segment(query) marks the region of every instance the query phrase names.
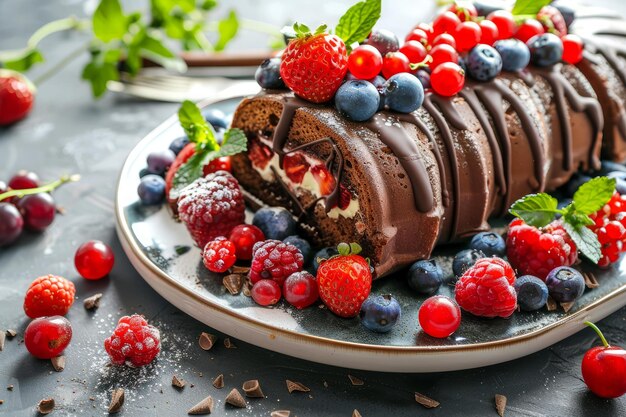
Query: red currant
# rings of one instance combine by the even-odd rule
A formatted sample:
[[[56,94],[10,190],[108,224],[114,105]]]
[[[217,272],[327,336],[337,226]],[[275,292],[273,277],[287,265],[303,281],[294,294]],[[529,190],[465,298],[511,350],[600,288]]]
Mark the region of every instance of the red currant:
[[[285,281],[283,285],[283,294],[286,301],[298,309],[302,309],[308,307],[318,300],[319,296],[318,287],[315,277],[306,271],[292,273]]]
[[[603,398],[618,398],[626,393],[626,350],[617,346],[610,346],[600,330],[593,324],[589,322],[584,322],[595,330],[602,341],[603,346],[597,346],[588,350],[584,356],[581,365],[581,369],[584,382],[593,393]]]
[[[446,338],[453,334],[459,327],[461,320],[461,312],[457,302],[447,296],[438,295],[429,298],[421,305],[418,314],[419,323],[423,331],[430,336],[438,338]]]
[[[231,158],[228,156],[224,157],[221,157],[213,160],[203,167],[203,173],[205,176],[212,173],[222,170],[230,172],[232,168],[231,163]]]
[[[235,253],[238,260],[248,260],[252,259],[252,250],[255,243],[266,240],[264,234],[259,227],[253,225],[241,224],[233,228],[228,239],[235,245]]]
[[[461,21],[470,21],[478,15],[477,10],[473,3],[469,1],[456,1],[449,7],[449,11],[454,13],[458,16]]]
[[[114,264],[114,254],[111,248],[100,240],[92,240],[84,243],[77,249],[74,259],[75,266],[80,275],[84,278],[90,280],[97,280],[103,278],[111,272]]]
[[[431,70],[436,68],[443,63],[447,62],[458,63],[458,54],[456,50],[451,46],[447,44],[440,44],[433,47],[430,52],[430,56],[432,57],[432,61],[428,64]]]
[[[24,334],[24,340],[27,350],[34,356],[40,359],[49,359],[60,355],[71,341],[72,335],[72,330],[70,322],[65,318],[61,316],[51,316],[34,319],[27,327]]]
[[[423,44],[419,42],[414,40],[410,40],[405,43],[398,51],[402,53],[408,58],[411,63],[419,63],[423,61],[428,54],[426,49]]]
[[[431,88],[438,94],[447,97],[455,95],[463,88],[465,79],[464,72],[462,68],[458,64],[451,62],[445,62],[434,69],[431,74]]]
[[[383,64],[382,71],[384,78],[388,79],[392,76],[398,73],[406,72],[410,72],[410,62],[408,58],[402,52],[397,51],[395,52],[390,52],[386,54],[383,60]]]
[[[8,184],[9,188],[14,189],[24,189],[35,188],[39,186],[39,177],[33,172],[29,172],[25,170],[19,170],[10,180]]]
[[[0,202],[0,247],[11,244],[18,239],[22,232],[24,223],[23,218],[17,209],[14,205],[6,202]]]
[[[374,47],[370,45],[361,45],[354,49],[350,54],[348,58],[348,69],[352,75],[359,79],[369,79],[373,78],[380,73],[383,65],[383,59],[381,53]]]
[[[456,41],[457,49],[460,52],[466,52],[470,50],[479,43],[481,38],[482,34],[480,26],[476,23],[471,21],[466,21],[460,23],[456,28],[454,33],[454,37]]]
[[[562,60],[567,63],[574,65],[578,63],[582,60],[583,56],[583,52],[584,46],[583,40],[578,36],[573,34],[567,34],[561,38],[563,45],[563,51]]]
[[[486,44],[492,46],[499,37],[498,27],[490,20],[484,19],[478,23],[481,29],[481,35],[480,44]]]
[[[522,24],[518,26],[514,36],[521,41],[525,43],[533,36],[543,34],[545,31],[543,26],[538,20],[534,19],[526,19]]]
[[[420,43],[425,46],[427,46],[429,42],[429,38],[427,33],[424,30],[420,29],[414,29],[405,37],[405,42],[412,41],[416,41]]]
[[[428,38],[429,43],[432,41],[435,36],[434,31],[432,25],[425,23],[422,22],[417,25],[414,29],[419,29],[423,30],[426,34]]]
[[[454,13],[449,11],[445,11],[439,15],[435,18],[432,25],[434,34],[437,35],[443,33],[454,33],[456,28],[461,22],[458,16]]]
[[[439,45],[441,44],[445,44],[449,45],[456,50],[456,42],[453,36],[447,33],[437,35],[433,41],[433,46]]]
[[[276,281],[269,279],[262,279],[254,284],[251,290],[251,296],[256,303],[262,306],[267,306],[277,304],[281,297],[281,291],[280,287]]]
[[[56,207],[53,199],[51,195],[47,193],[40,193],[27,195],[17,200],[16,205],[23,217],[25,226],[31,230],[40,232],[46,229],[54,220],[56,213]]]
[[[516,25],[513,17],[511,13],[507,11],[503,10],[498,10],[491,13],[487,16],[487,19],[493,22],[496,26],[498,30],[498,40],[503,39],[508,39],[512,37],[516,29]]]

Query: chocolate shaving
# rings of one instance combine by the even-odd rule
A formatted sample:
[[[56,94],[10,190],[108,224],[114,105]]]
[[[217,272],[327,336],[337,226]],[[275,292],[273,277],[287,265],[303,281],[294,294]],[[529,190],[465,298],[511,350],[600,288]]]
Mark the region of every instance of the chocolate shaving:
[[[352,415],[352,417],[362,417],[361,413],[356,409],[354,409]]]
[[[177,376],[178,375],[173,375],[171,385],[177,388],[181,388],[182,389],[186,385],[186,381],[185,381]]]
[[[246,275],[250,271],[250,267],[246,266],[241,266],[233,265],[235,266],[231,267],[229,271],[233,274]]]
[[[10,385],[8,385],[7,388],[8,391],[13,391],[14,387],[12,384]]]
[[[46,415],[50,413],[54,410],[55,404],[55,400],[52,398],[45,398],[47,399],[43,399],[38,403],[37,408],[38,413],[43,414],[41,415]]]
[[[243,279],[242,275],[236,274],[228,274],[223,279],[223,284],[228,291],[232,295],[237,295],[240,291],[243,285]]]
[[[548,312],[549,311],[553,311],[557,310],[557,305],[555,301],[549,295],[546,304]]]
[[[286,380],[287,387],[288,391],[291,395],[294,391],[303,392],[308,392],[311,390],[300,382],[295,382],[290,380]]]
[[[270,415],[272,417],[290,417],[290,413],[291,414],[289,410],[274,410],[276,411],[272,411]]]
[[[564,303],[560,303],[561,307],[563,308],[566,313],[570,311],[574,304],[574,302],[568,302]]]
[[[1,352],[4,348],[5,341],[6,335],[7,334],[3,331],[0,331],[0,350]]]
[[[199,344],[202,349],[206,351],[210,350],[214,345],[217,340],[217,336],[204,332],[202,332],[199,338]]]
[[[599,284],[595,276],[592,272],[588,272],[584,274],[583,274],[585,281],[585,283],[586,287],[591,289],[599,287]]]
[[[4,400],[0,399],[0,405],[4,404]]]
[[[227,338],[224,339],[224,346],[228,349],[236,349],[237,347],[231,340],[231,339],[227,337]]]
[[[125,394],[124,389],[120,388],[116,388],[111,395],[111,401],[108,409],[108,413],[111,414],[118,413],[121,409],[124,403]]]
[[[439,402],[418,392],[413,393],[415,397],[415,401],[426,408],[435,408],[439,406],[440,404]]]
[[[507,402],[507,397],[503,395],[497,394],[495,396],[495,404],[496,410],[497,412],[500,417],[504,417],[505,410]]]
[[[256,398],[263,398],[265,397],[262,391],[258,380],[248,380],[243,383],[242,388],[245,393],[247,397]]]
[[[225,400],[226,403],[238,408],[246,408],[247,404],[245,400],[238,390],[235,388],[233,388],[226,397]]]
[[[212,383],[215,388],[220,389],[224,387],[224,379],[223,374],[220,374],[214,379]]]
[[[187,413],[189,415],[202,415],[211,414],[214,406],[214,402],[211,396],[208,396],[188,410]]]
[[[11,339],[17,335],[17,334],[16,330],[12,329],[8,329],[7,331],[6,329],[6,336],[10,339]]]
[[[364,381],[352,375],[348,374],[348,378],[349,378],[352,385],[355,386],[360,386],[364,385]]]
[[[102,293],[98,293],[85,299],[83,303],[85,309],[90,310],[96,309],[98,308],[100,304],[100,300],[102,297]]]
[[[51,358],[51,362],[53,367],[56,372],[61,372],[64,370],[66,361],[65,356],[61,355],[56,357]]]

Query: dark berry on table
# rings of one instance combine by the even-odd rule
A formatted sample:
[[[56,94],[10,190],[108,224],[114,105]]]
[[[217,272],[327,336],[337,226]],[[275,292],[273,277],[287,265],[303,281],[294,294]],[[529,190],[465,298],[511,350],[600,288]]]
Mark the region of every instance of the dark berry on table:
[[[282,240],[289,236],[296,234],[297,223],[291,213],[286,209],[279,207],[265,207],[267,208],[262,208],[256,212],[253,218],[253,224],[263,231],[266,239]]]
[[[221,273],[225,272],[234,265],[237,260],[235,246],[232,242],[224,237],[216,237],[215,239],[207,243],[203,251],[202,256],[203,264],[210,272]]]
[[[33,318],[48,316],[58,315],[65,316],[74,302],[75,291],[75,287],[73,283],[62,277],[51,275],[45,275],[34,280],[30,285],[25,296],[23,307],[25,312],[28,317]]]
[[[165,180],[160,176],[151,174],[141,178],[137,191],[142,204],[147,205],[156,205],[163,202],[165,195]]]
[[[275,305],[280,300],[281,296],[281,290],[279,285],[276,281],[269,279],[262,279],[253,284],[251,291],[251,296],[254,301],[258,304],[262,306],[266,306]]]
[[[368,297],[363,303],[360,310],[359,315],[362,325],[373,332],[382,333],[389,332],[397,322],[401,315],[401,308],[399,302],[392,296],[387,294],[385,295],[377,295]]]
[[[383,58],[380,52],[374,47],[370,45],[360,45],[352,50],[348,58],[348,65],[349,73],[358,79],[368,80],[378,75],[382,68],[383,62]]]
[[[19,189],[23,189],[36,188],[39,186],[39,176],[35,173],[24,170],[20,170],[9,180],[8,187],[15,190]]]
[[[163,149],[165,150],[154,151],[150,153],[147,157],[147,168],[151,173],[156,175],[163,176],[172,164],[176,158],[175,153],[169,149]]]
[[[484,19],[479,22],[478,23],[481,29],[481,37],[479,43],[488,45],[493,46],[494,42],[496,42],[499,38],[499,34],[497,26],[491,21],[486,19]]]
[[[387,80],[384,87],[385,105],[391,110],[403,113],[409,113],[421,107],[424,99],[424,90],[420,81],[413,75],[409,73],[401,73],[393,76]]]
[[[297,235],[293,235],[283,239],[284,243],[292,245],[299,249],[303,256],[305,266],[311,261],[313,255],[312,250],[311,244],[305,239]]]
[[[471,50],[467,57],[466,62],[468,72],[472,78],[481,81],[488,81],[496,77],[502,69],[502,59],[497,50],[488,45],[480,44]]]
[[[218,128],[226,129],[228,126],[227,118],[223,111],[214,108],[210,108],[203,111],[203,115],[208,123],[212,125],[214,129],[220,129]]]
[[[487,19],[493,22],[497,26],[498,30],[498,39],[506,39],[511,38],[514,34],[516,30],[516,26],[515,21],[512,14],[508,11],[502,10],[497,10],[492,12],[487,15]]]
[[[435,46],[431,49],[429,53],[431,57],[431,61],[428,65],[431,70],[435,69],[442,64],[448,62],[457,63],[459,59],[459,56],[455,48],[450,45],[446,44],[440,44]]]
[[[546,34],[537,35],[531,38],[526,42],[531,54],[531,62],[540,67],[545,67],[553,65],[561,61],[563,53],[563,44],[560,38],[551,33],[544,33]]]
[[[269,240],[256,243],[253,248],[253,256],[249,273],[249,278],[253,284],[262,279],[274,279],[281,287],[286,278],[293,273],[301,271],[303,266],[303,257],[299,250],[294,246],[277,240]]]
[[[457,26],[461,23],[461,21],[458,16],[454,13],[450,11],[446,11],[436,16],[432,23],[434,35],[438,35],[444,33],[454,34]]]
[[[22,232],[24,224],[24,221],[22,216],[16,207],[12,204],[5,202],[0,202],[0,247],[11,244],[18,239]]]
[[[460,325],[461,319],[461,310],[455,300],[445,296],[439,295],[426,299],[419,309],[418,314],[418,319],[420,326],[425,333],[432,337],[439,338],[445,338],[450,336],[457,330]]]
[[[526,19],[523,23],[518,26],[514,36],[521,41],[525,43],[534,36],[542,34],[545,32],[543,25],[539,21],[535,19]]]
[[[607,177],[616,179],[616,183],[615,190],[620,194],[626,194],[626,172],[620,171],[613,171],[608,174]]]
[[[280,75],[280,70],[281,58],[271,58],[269,59],[265,59],[257,69],[255,73],[255,80],[262,88],[269,89],[281,89],[286,88],[284,83]]]
[[[384,29],[374,29],[370,34],[365,43],[372,46],[378,50],[383,57],[388,53],[397,51],[399,48],[399,41],[396,35],[391,31]]]
[[[424,69],[418,69],[415,73],[415,75],[422,85],[423,89],[427,89],[431,87],[430,78],[430,72]]]
[[[465,52],[469,51],[477,45],[480,41],[482,35],[482,31],[480,26],[476,22],[470,21],[464,21],[459,24],[455,30],[454,35],[456,42],[458,52]]]
[[[131,316],[124,316],[120,318],[117,326],[114,330],[113,334],[104,341],[104,347],[114,365],[119,365],[128,364],[137,367],[144,366],[150,363],[159,354],[161,346],[160,341],[160,332],[156,327],[149,325],[143,316],[135,314]]]
[[[560,303],[573,301],[579,298],[584,293],[585,283],[583,276],[580,272],[570,267],[562,266],[553,269],[547,276],[545,282],[548,288],[549,294],[554,300]]]
[[[190,143],[190,139],[186,136],[182,136],[175,139],[170,143],[169,148],[175,155],[178,155],[186,145]]]
[[[415,40],[409,40],[400,48],[399,52],[403,53],[407,57],[411,63],[421,63],[426,57],[428,53],[425,46],[421,43]]]
[[[461,91],[465,83],[465,72],[458,64],[451,62],[445,62],[432,70],[430,79],[431,83],[431,88],[438,94],[445,97],[451,97]]]
[[[583,58],[584,43],[582,39],[578,36],[573,34],[567,34],[560,39],[563,43],[563,56],[562,58],[564,62],[574,65],[578,64]]]
[[[501,235],[491,231],[489,232],[482,232],[475,235],[470,242],[470,249],[481,251],[487,257],[495,256],[502,257],[506,254],[506,244]]]
[[[502,57],[502,69],[505,71],[509,71],[513,72],[522,70],[530,63],[530,51],[525,43],[517,39],[512,38],[508,39],[500,40],[494,43],[494,47]]]
[[[45,230],[54,220],[56,213],[56,207],[53,197],[48,193],[38,193],[24,196],[17,201],[16,205],[24,220],[25,227],[30,230],[40,232]]]
[[[311,305],[317,301],[319,297],[319,292],[317,282],[314,276],[305,271],[301,271],[292,274],[284,281],[282,293],[286,301],[290,304],[299,309],[305,308]]]
[[[548,296],[548,289],[545,283],[540,279],[534,276],[528,275],[518,277],[514,283],[514,287],[517,294],[517,301],[521,310],[526,311],[534,311],[543,308],[546,304]]]
[[[437,292],[441,285],[444,277],[443,270],[435,260],[431,259],[432,260],[420,260],[411,265],[408,271],[408,281],[409,287],[418,292],[424,294],[433,294]]]
[[[30,354],[40,359],[50,359],[60,355],[69,344],[72,338],[72,328],[70,323],[66,318],[59,316],[51,316],[38,318],[29,323],[24,333],[24,342],[26,347]]]
[[[346,82],[340,86],[335,95],[335,106],[340,113],[351,120],[359,122],[365,121],[371,118],[378,110],[380,101],[380,97],[377,89],[369,82],[365,80],[352,80]]]
[[[314,254],[313,259],[312,266],[313,272],[312,270],[313,275],[317,275],[317,271],[319,267],[320,263],[319,261],[323,261],[329,259],[334,256],[338,255],[338,251],[336,247],[325,247],[320,250]]]
[[[229,239],[235,246],[235,252],[237,259],[244,260],[248,260],[252,259],[252,252],[254,245],[258,242],[265,240],[265,237],[261,229],[253,225],[242,224],[234,227],[229,235]]]
[[[115,258],[114,254],[110,246],[99,240],[90,240],[80,245],[75,254],[74,259],[74,263],[77,270],[82,277],[89,280],[97,280],[103,278],[109,274],[114,266]]]
[[[382,72],[383,76],[387,79],[396,74],[410,71],[410,61],[402,52],[398,51],[396,52],[391,52],[385,55],[383,59],[383,63]]]
[[[482,251],[473,249],[468,249],[461,251],[455,255],[452,266],[453,272],[456,277],[463,275],[465,271],[475,264],[478,259],[485,258],[485,255]]]

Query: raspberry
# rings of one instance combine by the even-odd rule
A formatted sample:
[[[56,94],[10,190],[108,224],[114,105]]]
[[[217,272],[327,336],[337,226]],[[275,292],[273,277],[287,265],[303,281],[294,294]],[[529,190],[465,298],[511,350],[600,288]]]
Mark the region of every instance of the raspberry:
[[[486,317],[501,317],[506,318],[512,315],[517,306],[517,296],[514,288],[515,274],[511,266],[504,260],[495,257],[480,259],[460,277],[455,288],[455,298],[461,308],[477,316]]]
[[[179,218],[184,222],[193,239],[199,247],[204,248],[207,242],[219,236],[227,236],[234,227],[244,222],[245,206],[242,192],[236,179],[229,173],[225,171],[219,171],[198,179],[182,190],[178,203]]]
[[[555,221],[541,229],[528,225],[522,219],[515,219],[510,223],[507,238],[507,258],[520,275],[534,275],[544,280],[551,270],[560,266],[571,266],[577,260],[577,248],[559,221]]]
[[[75,287],[73,283],[62,277],[51,275],[47,275],[38,278],[33,281],[29,287],[26,294],[23,307],[27,317],[34,318],[57,315],[65,316],[74,302],[75,291]]]
[[[253,284],[262,279],[272,279],[282,286],[286,278],[293,273],[301,271],[303,266],[303,256],[299,250],[294,246],[277,240],[267,240],[265,241],[256,243],[253,248],[253,255],[249,277]]]
[[[626,236],[626,197],[615,192],[610,200],[598,211],[590,216],[594,223],[588,226],[597,236],[601,246],[602,256],[598,262],[598,266],[603,267],[607,267],[611,264],[617,262],[620,254],[625,250]]]
[[[212,241],[208,242],[205,247],[202,254],[204,266],[210,271],[218,273],[222,273],[228,270],[236,262],[235,245],[224,237],[217,237]]]
[[[112,363],[116,365],[128,364],[137,367],[147,365],[157,356],[160,351],[160,333],[158,329],[148,324],[142,315],[133,314],[135,315],[121,317],[112,335],[104,341],[104,345],[105,349],[109,355]]]

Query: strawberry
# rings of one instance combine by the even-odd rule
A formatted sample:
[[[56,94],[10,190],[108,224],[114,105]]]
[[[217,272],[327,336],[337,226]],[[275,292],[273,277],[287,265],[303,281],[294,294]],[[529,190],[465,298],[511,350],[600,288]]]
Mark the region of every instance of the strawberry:
[[[35,89],[31,82],[22,75],[14,71],[6,70],[0,70],[0,126],[9,125],[25,117],[30,111],[33,105]]]
[[[320,297],[330,311],[339,316],[347,318],[356,316],[359,312],[362,304],[370,294],[372,281],[369,262],[358,254],[362,248],[356,243],[349,244],[342,243],[337,247],[340,254],[322,262],[317,271],[317,279]]]
[[[291,154],[285,155],[283,163],[283,168],[288,178],[295,183],[302,183],[304,176],[309,169],[310,165],[305,158],[301,153],[293,153]]]
[[[254,139],[249,141],[248,146],[248,156],[253,166],[261,169],[265,169],[273,155],[272,150],[266,145],[260,142],[259,140]]]
[[[321,195],[325,196],[331,194],[334,189],[336,185],[336,181],[332,174],[328,170],[325,165],[320,164],[315,166],[311,168],[311,172],[313,176],[318,183],[320,188]]]
[[[312,34],[306,25],[295,23],[294,28],[297,37],[292,39],[283,53],[280,68],[280,74],[286,85],[298,96],[315,103],[322,103],[330,100],[342,83],[348,69],[348,58],[344,41],[337,36],[325,33],[326,26],[322,25]]]

